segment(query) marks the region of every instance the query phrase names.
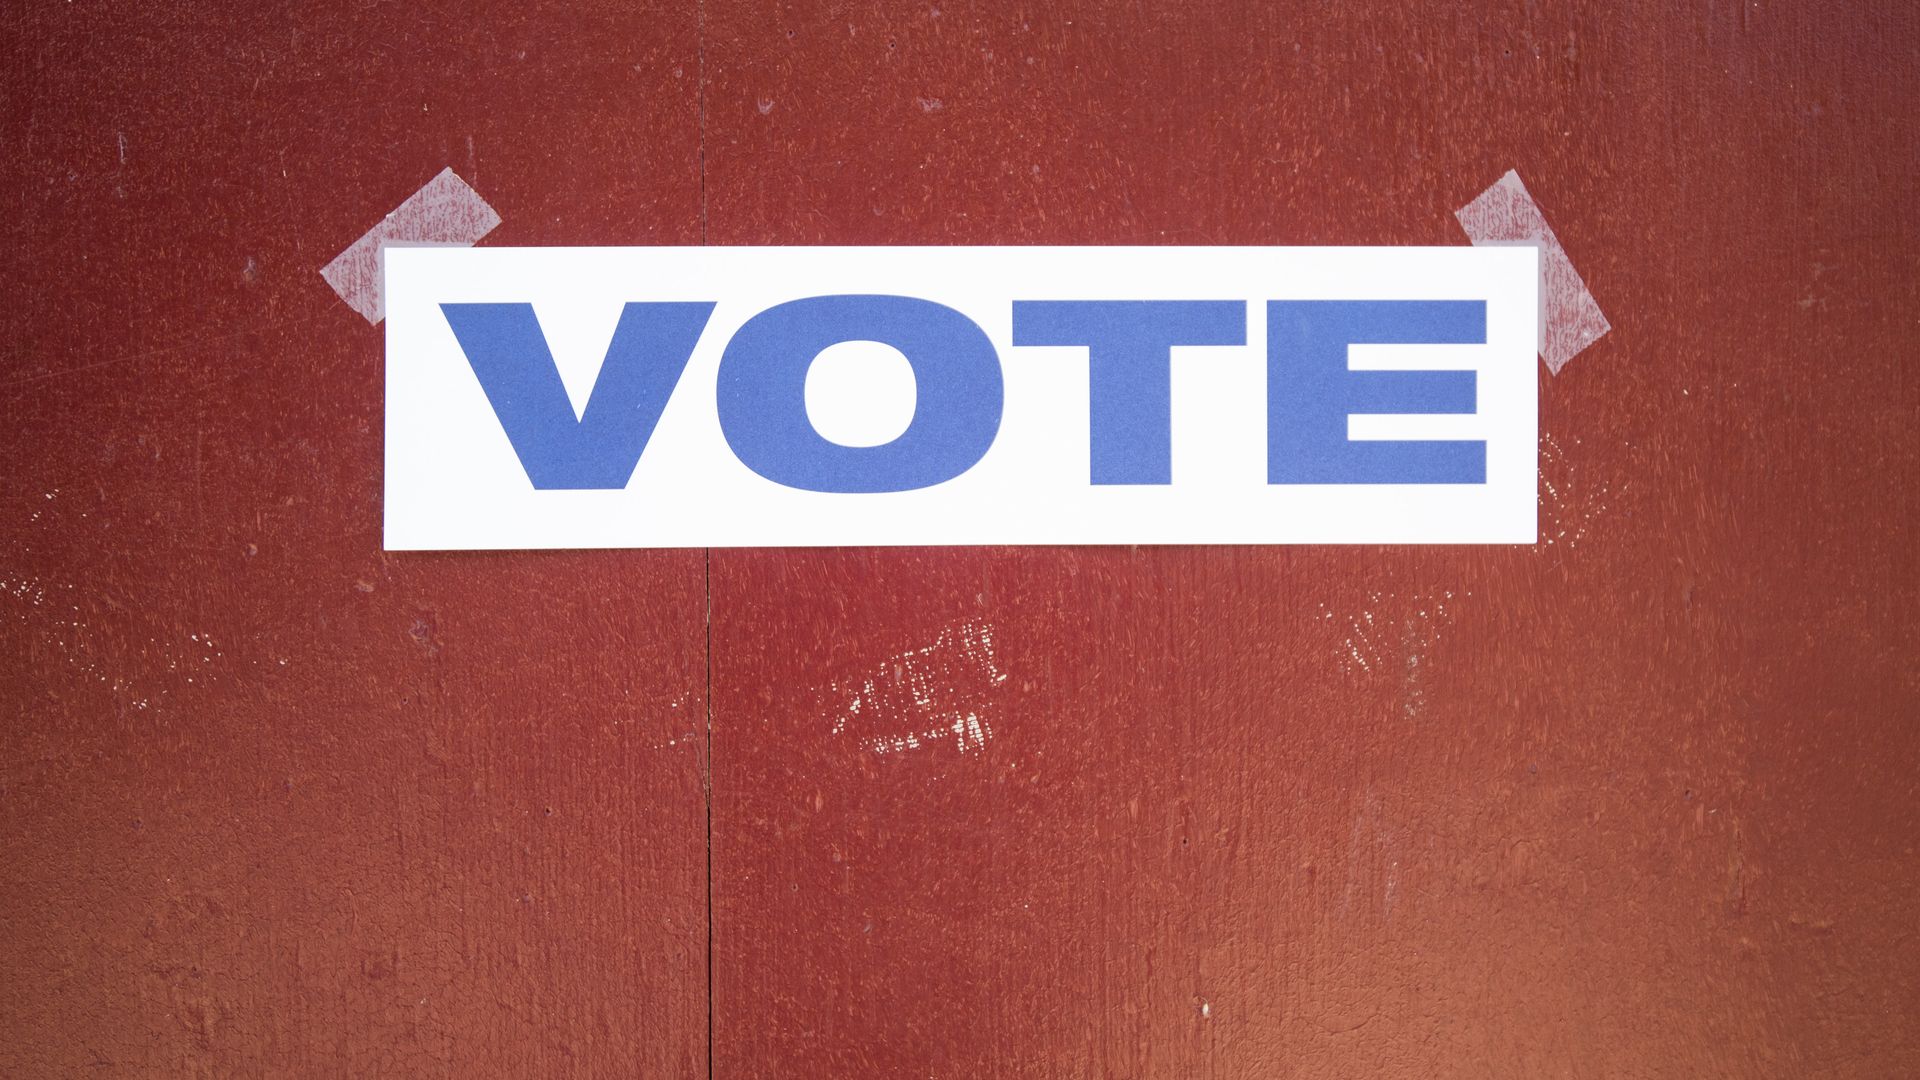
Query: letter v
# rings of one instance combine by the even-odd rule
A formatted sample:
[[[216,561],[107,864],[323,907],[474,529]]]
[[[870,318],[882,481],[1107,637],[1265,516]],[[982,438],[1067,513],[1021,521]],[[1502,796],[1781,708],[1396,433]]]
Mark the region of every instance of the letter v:
[[[712,302],[626,303],[583,414],[577,418],[531,303],[443,303],[442,310],[534,489],[620,489],[627,484],[713,310]]]

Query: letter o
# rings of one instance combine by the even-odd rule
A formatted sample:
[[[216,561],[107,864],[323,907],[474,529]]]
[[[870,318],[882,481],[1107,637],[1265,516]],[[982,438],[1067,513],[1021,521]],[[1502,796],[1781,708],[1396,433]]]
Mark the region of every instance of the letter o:
[[[870,493],[904,491],[932,486],[959,476],[980,460],[996,438],[1004,403],[1003,375],[996,349],[981,327],[955,309],[919,298],[881,295],[835,295],[808,298],[776,305],[751,318],[733,335],[720,360],[717,387],[718,415],[724,437],[739,460],[762,477],[792,488],[831,493]],[[822,437],[806,412],[805,382],[814,359],[829,346],[848,341],[874,341],[897,349],[911,364],[916,382],[916,409],[907,429],[889,443],[867,447],[845,446]]]

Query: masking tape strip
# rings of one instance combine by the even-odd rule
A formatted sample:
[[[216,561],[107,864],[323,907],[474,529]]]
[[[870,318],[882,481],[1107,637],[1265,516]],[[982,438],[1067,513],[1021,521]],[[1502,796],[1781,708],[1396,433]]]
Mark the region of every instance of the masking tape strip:
[[[500,217],[473,189],[447,167],[319,271],[323,278],[348,305],[374,325],[384,318],[381,249],[388,245],[471,246],[500,224]]]
[[[1540,335],[1539,352],[1552,375],[1612,328],[1515,171],[1511,170],[1467,205],[1456,211],[1456,218],[1475,246],[1531,244],[1541,250]]]

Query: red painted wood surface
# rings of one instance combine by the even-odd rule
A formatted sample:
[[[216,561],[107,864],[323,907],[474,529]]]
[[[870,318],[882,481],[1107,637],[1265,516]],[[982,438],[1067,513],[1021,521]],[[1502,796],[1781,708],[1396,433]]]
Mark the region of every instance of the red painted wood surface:
[[[1920,999],[1915,513],[1915,15],[1878,5],[1347,7],[754,4],[664,8],[430,4],[364,14],[56,5],[9,12],[5,70],[0,553],[0,1072],[8,1075],[1287,1076],[1895,1076],[1920,1071],[1910,1003]],[[1462,243],[1452,212],[1511,166],[1524,177],[1615,329],[1541,389],[1543,544],[1535,548],[1048,549],[383,555],[378,549],[381,337],[327,291],[317,268],[447,164],[502,213],[490,243]]]

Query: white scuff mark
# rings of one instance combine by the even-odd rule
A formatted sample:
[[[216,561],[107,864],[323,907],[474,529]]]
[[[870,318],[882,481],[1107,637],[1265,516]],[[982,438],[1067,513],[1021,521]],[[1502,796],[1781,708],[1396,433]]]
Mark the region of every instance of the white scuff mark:
[[[1419,671],[1431,646],[1438,641],[1444,628],[1451,623],[1457,597],[1453,590],[1441,589],[1401,593],[1375,591],[1368,593],[1366,605],[1358,613],[1340,614],[1323,602],[1319,607],[1322,620],[1345,634],[1335,650],[1337,661],[1345,673],[1369,675],[1388,672],[1392,659],[1401,658],[1404,677],[1409,686],[1409,715],[1417,711],[1421,693],[1418,686]],[[1461,593],[1460,598],[1472,597],[1470,589]]]
[[[1540,441],[1540,540],[1533,550],[1536,556],[1549,549],[1571,549],[1587,536],[1596,518],[1607,511],[1612,494],[1611,484],[1605,480],[1589,481],[1580,474],[1575,458],[1564,451],[1552,434],[1544,432]],[[1572,440],[1575,448],[1581,444],[1577,437]]]
[[[39,606],[45,603],[46,592],[37,579],[22,579],[14,582],[0,580],[0,592],[3,592],[32,606]],[[23,612],[20,616],[23,620],[28,616]]]
[[[1425,701],[1425,691],[1421,684],[1420,675],[1420,666],[1423,661],[1423,646],[1419,643],[1409,641],[1407,647],[1407,654],[1404,681],[1403,719],[1410,721],[1416,719],[1424,709]]]
[[[167,687],[153,687],[143,676],[127,673],[125,656],[115,658],[112,643],[118,636],[104,632],[86,619],[80,603],[49,602],[49,596],[64,592],[66,600],[84,599],[84,592],[71,583],[45,584],[35,577],[16,580],[0,578],[0,600],[17,601],[16,618],[39,631],[39,647],[58,654],[66,677],[107,685],[115,695],[136,710],[149,710],[171,693]],[[183,641],[174,636],[149,636],[144,646],[132,646],[146,663],[140,666],[144,673],[164,672],[183,677],[186,684],[205,683],[223,675],[218,662],[226,659],[225,651],[208,630],[190,632]]]
[[[966,622],[944,628],[933,643],[897,655],[875,666],[865,677],[831,685],[832,736],[853,735],[862,749],[877,754],[897,754],[947,742],[962,754],[981,751],[994,736],[992,717],[995,693],[1009,678],[996,659],[993,628],[986,623]]]
[[[1382,918],[1391,918],[1398,897],[1401,873],[1400,855],[1404,851],[1407,829],[1384,813],[1381,800],[1370,784],[1363,792],[1354,813],[1346,855],[1347,876],[1341,906],[1343,915],[1352,909],[1357,896],[1369,909],[1377,887],[1379,899],[1379,913]]]

